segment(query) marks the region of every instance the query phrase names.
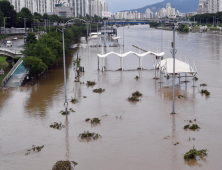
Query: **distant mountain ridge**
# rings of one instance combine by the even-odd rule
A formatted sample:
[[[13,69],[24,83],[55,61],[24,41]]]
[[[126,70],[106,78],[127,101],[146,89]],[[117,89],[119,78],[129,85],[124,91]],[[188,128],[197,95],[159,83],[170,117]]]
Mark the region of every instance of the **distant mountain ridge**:
[[[184,13],[192,12],[196,12],[199,4],[199,0],[164,0],[164,1],[154,4],[145,6],[145,7],[140,8],[136,9],[128,10],[121,11],[121,12],[130,11],[136,11],[144,14],[147,8],[148,8],[153,12],[158,12],[160,9],[165,8],[166,8],[166,4],[169,3],[171,4],[171,7],[176,9],[176,11],[179,10],[179,12]]]

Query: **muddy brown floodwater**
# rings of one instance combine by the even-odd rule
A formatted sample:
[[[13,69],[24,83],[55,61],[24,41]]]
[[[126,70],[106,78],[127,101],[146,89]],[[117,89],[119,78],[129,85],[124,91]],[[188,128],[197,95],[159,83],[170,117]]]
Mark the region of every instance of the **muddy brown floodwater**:
[[[69,101],[72,97],[79,100],[76,104],[69,103],[69,108],[73,108],[76,112],[64,117],[59,112],[64,109],[64,87],[62,58],[33,86],[19,87],[0,91],[0,170],[37,170],[41,169],[48,170],[52,168],[56,161],[69,159],[78,163],[75,169],[84,170],[92,169],[97,170],[143,170],[147,169],[158,170],[179,170],[198,169],[205,170],[222,168],[222,110],[222,80],[221,76],[222,66],[221,58],[222,48],[222,36],[194,33],[176,35],[176,41],[177,57],[186,58],[191,63],[195,62],[198,70],[197,76],[199,80],[195,82],[196,87],[192,88],[192,81],[178,85],[178,78],[177,82],[176,95],[187,96],[176,100],[176,115],[171,115],[172,109],[172,79],[166,80],[161,85],[158,80],[154,80],[154,70],[152,70],[153,56],[146,56],[143,60],[143,67],[147,69],[142,71],[114,71],[120,67],[120,62],[117,56],[108,57],[105,62],[106,69],[111,71],[102,72],[97,70],[97,48],[81,48],[75,49],[66,57],[67,75],[67,89]],[[140,52],[131,45],[138,46],[146,50],[156,52],[157,47],[161,47],[161,35],[160,30],[151,29],[147,25],[143,26],[125,27],[125,47],[106,48],[106,52],[114,51],[118,52],[131,51]],[[198,149],[209,149],[208,156],[201,160],[185,161],[182,155],[194,147]],[[81,74],[80,81],[85,84],[74,83],[75,74],[71,63],[78,54],[82,58],[81,65],[85,67],[85,73]],[[172,35],[172,31],[163,31],[163,47],[167,57],[171,57],[170,46]],[[137,56],[132,55],[124,59],[124,70],[135,69],[140,65]],[[79,140],[77,136],[85,131],[95,132],[103,137],[89,142]],[[198,131],[183,130],[183,126],[189,123],[183,120],[194,120],[202,128]],[[138,89],[143,95],[137,103],[128,102],[127,98]],[[201,83],[206,83],[211,95],[207,97],[199,93]],[[101,124],[91,126],[85,119],[96,117],[101,118]],[[48,126],[54,122],[61,122],[67,127],[60,130],[53,129]],[[45,147],[39,152],[32,152],[26,156],[27,149],[32,149],[32,145]],[[87,80],[96,81],[96,85],[92,88],[85,85]],[[106,89],[100,94],[91,91],[96,88]],[[118,28],[118,35],[122,36],[122,28]],[[99,47],[99,53],[104,53],[103,49]],[[196,139],[189,141],[189,137]],[[122,119],[116,118],[122,115]],[[137,81],[136,76],[140,77]],[[174,146],[176,142],[180,143]]]

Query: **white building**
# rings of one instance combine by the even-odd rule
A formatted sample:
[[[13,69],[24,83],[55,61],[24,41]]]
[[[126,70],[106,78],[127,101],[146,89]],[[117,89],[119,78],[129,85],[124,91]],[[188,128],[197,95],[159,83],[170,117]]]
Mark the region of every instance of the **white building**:
[[[145,18],[149,18],[147,19],[151,18],[151,11],[148,7],[148,9],[146,9],[145,14]]]
[[[106,0],[9,0],[9,2],[13,5],[15,10],[18,12],[20,12],[23,7],[25,7],[29,9],[32,13],[36,12],[42,14],[47,13],[54,14],[56,6],[56,4],[59,8],[61,5],[65,7],[69,7],[70,10],[72,10],[72,17],[85,16],[87,14],[91,16],[98,15],[96,16],[100,16],[102,15],[102,11],[108,11],[108,4],[104,1]]]
[[[221,12],[222,10],[222,0],[208,0],[208,12],[210,13],[214,13]]]

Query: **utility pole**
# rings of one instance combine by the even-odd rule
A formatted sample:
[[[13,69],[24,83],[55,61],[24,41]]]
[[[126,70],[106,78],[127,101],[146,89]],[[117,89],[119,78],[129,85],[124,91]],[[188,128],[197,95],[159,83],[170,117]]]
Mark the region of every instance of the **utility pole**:
[[[173,37],[172,48],[174,49],[171,49],[171,53],[173,54],[173,101],[172,110],[172,114],[175,114],[175,56],[176,52],[175,45],[175,33],[176,29],[174,25],[173,30]]]
[[[98,21],[97,23],[97,55],[98,53],[98,45],[99,47],[98,40],[98,36],[99,38],[98,31]],[[99,56],[98,58],[98,71],[99,69]]]
[[[65,50],[64,35],[64,25],[62,28],[63,43],[63,58],[64,72],[64,79],[65,93],[65,104],[64,102],[65,106],[65,110],[66,114],[68,113],[67,110],[68,105],[67,101],[67,97],[66,84],[66,71],[65,56]]]
[[[123,47],[124,45],[124,21],[123,23]]]

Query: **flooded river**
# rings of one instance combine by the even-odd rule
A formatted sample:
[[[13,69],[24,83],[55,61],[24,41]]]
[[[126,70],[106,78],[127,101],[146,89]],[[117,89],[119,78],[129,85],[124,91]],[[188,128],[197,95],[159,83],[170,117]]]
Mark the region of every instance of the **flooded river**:
[[[153,79],[155,72],[153,68],[153,56],[145,56],[143,60],[143,71],[126,71],[140,67],[137,56],[132,55],[124,59],[124,71],[114,71],[120,68],[120,62],[118,56],[111,56],[106,59],[105,64],[107,71],[103,72],[97,70],[97,48],[77,48],[71,51],[70,55],[66,57],[67,75],[67,93],[69,101],[72,97],[78,99],[79,103],[73,104],[70,101],[68,107],[76,111],[65,117],[58,112],[64,109],[64,95],[63,64],[61,59],[33,86],[14,88],[0,91],[0,170],[49,170],[59,160],[70,160],[79,163],[74,169],[81,170],[143,170],[147,169],[158,170],[177,170],[200,169],[205,170],[222,168],[221,158],[222,154],[222,118],[221,105],[222,97],[221,78],[222,36],[194,33],[176,35],[176,41],[177,57],[186,58],[191,63],[195,62],[197,67],[199,80],[195,82],[196,88],[192,87],[192,80],[179,86],[177,81],[176,95],[182,94],[187,98],[176,99],[176,115],[171,115],[172,109],[172,94],[171,79],[165,80],[162,84]],[[157,51],[157,47],[161,47],[161,31],[141,25],[137,26],[125,27],[125,47],[116,47],[99,48],[99,53],[115,51],[121,53],[128,51],[140,52],[131,45],[138,46],[148,51]],[[209,149],[208,156],[201,160],[185,161],[183,155],[194,147],[198,149]],[[85,84],[75,83],[75,74],[72,63],[77,54],[82,58],[81,65],[85,67],[85,73],[81,74],[80,81]],[[170,52],[172,37],[172,31],[163,31],[163,47],[165,54],[165,58],[172,56]],[[97,140],[86,142],[78,139],[78,135],[86,131],[99,133],[102,137]],[[197,131],[183,130],[184,125],[188,124],[188,120],[195,120],[201,129]],[[138,89],[143,95],[138,103],[131,103],[126,100]],[[201,83],[206,83],[211,95],[207,97],[199,93]],[[35,152],[25,155],[32,145],[39,146],[45,145],[41,152]],[[60,130],[53,129],[48,126],[54,122],[61,122],[67,127]],[[101,124],[94,126],[84,120],[95,117],[101,118]],[[92,87],[86,87],[87,80],[96,81],[96,85]],[[98,94],[91,91],[96,88],[104,88],[105,92]],[[122,28],[118,28],[118,35],[122,37]],[[122,39],[118,42],[122,45]],[[180,143],[175,146],[176,141]],[[137,81],[136,76],[140,77]],[[122,119],[116,118],[122,116]]]

